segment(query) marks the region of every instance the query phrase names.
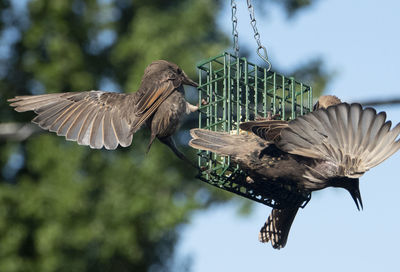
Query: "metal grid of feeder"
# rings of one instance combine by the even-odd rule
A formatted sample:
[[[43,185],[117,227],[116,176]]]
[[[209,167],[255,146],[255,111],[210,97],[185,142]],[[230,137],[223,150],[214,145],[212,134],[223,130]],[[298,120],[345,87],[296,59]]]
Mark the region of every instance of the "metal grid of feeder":
[[[199,72],[199,101],[206,100],[208,104],[201,107],[199,115],[199,128],[207,129],[215,131],[223,131],[235,134],[241,133],[239,129],[239,123],[246,121],[253,120],[257,117],[266,117],[269,111],[273,115],[278,115],[283,120],[292,120],[298,115],[306,114],[312,110],[312,88],[296,80],[292,77],[286,77],[249,62],[244,58],[238,58],[228,53],[225,53],[200,63],[197,67]],[[272,198],[270,188],[265,188],[246,182],[246,175],[238,166],[230,163],[229,157],[219,156],[208,151],[199,151],[198,166],[202,169],[199,178],[207,183],[272,207],[277,207],[281,204]],[[309,201],[310,195],[298,195],[305,202]]]

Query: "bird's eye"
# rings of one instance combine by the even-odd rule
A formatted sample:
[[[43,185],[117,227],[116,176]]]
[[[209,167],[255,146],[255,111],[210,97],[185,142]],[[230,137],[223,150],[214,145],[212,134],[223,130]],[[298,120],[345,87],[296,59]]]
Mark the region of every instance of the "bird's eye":
[[[183,73],[182,72],[182,71],[179,67],[177,70],[178,75],[179,74]]]

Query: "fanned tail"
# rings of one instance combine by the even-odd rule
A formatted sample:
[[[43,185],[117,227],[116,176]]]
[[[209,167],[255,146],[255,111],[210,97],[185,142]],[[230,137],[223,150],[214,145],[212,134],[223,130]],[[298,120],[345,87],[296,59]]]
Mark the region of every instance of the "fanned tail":
[[[205,150],[213,152],[221,155],[228,156],[236,156],[240,154],[247,153],[251,151],[260,150],[265,147],[266,142],[260,138],[256,136],[252,135],[231,135],[225,132],[219,132],[202,129],[192,129],[190,132],[192,138],[189,143],[190,146],[196,149]]]
[[[294,208],[277,209],[273,209],[265,224],[261,229],[259,235],[259,241],[265,243],[270,241],[273,248],[278,249],[285,247],[290,229],[299,207],[292,207]]]

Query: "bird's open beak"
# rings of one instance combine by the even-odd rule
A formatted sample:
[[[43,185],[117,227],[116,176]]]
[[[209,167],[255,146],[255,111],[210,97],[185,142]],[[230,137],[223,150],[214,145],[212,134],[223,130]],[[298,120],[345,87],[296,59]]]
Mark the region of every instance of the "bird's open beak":
[[[187,76],[183,71],[183,84],[189,85],[191,86],[198,87],[198,84]]]
[[[362,209],[363,209],[363,205],[361,195],[359,190],[358,188],[356,189],[351,191],[350,193],[356,205],[358,210],[360,210],[360,206],[361,208]]]

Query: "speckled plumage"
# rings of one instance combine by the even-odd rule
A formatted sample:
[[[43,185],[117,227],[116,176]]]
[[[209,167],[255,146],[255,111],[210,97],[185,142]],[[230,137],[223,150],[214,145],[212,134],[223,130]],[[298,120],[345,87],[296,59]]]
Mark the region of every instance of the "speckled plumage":
[[[400,123],[390,131],[391,122],[386,120],[385,112],[378,113],[372,108],[363,109],[361,105],[343,103],[335,96],[325,96],[320,98],[315,111],[304,116],[299,117],[289,122],[277,120],[261,120],[242,123],[239,128],[250,133],[246,135],[231,135],[227,133],[196,129],[191,130],[192,139],[189,144],[194,148],[211,151],[221,155],[229,155],[234,163],[238,163],[248,176],[247,180],[271,191],[271,198],[284,205],[282,209],[274,209],[261,230],[259,236],[261,243],[270,241],[273,247],[279,249],[286,245],[288,234],[293,221],[302,202],[293,202],[286,199],[296,200],[296,194],[309,193],[329,187],[336,187],[343,188],[349,191],[358,208],[363,208],[359,188],[359,178],[362,174],[394,154],[400,147],[400,140],[397,139],[400,133]],[[277,186],[286,189],[286,194],[293,197],[283,197],[274,190]]]

